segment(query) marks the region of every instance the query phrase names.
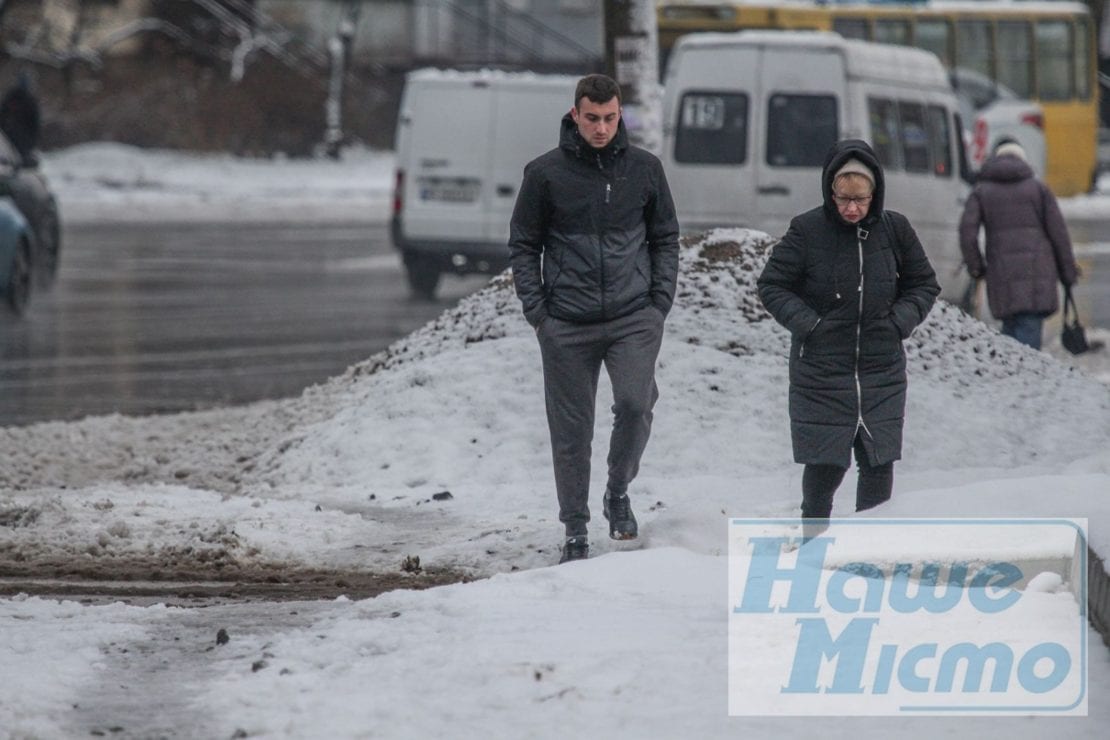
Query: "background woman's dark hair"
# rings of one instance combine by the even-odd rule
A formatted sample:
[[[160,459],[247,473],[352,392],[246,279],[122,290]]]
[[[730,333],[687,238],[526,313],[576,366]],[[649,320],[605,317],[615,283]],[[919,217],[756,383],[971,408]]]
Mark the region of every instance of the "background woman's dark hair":
[[[600,74],[591,74],[580,79],[576,87],[574,105],[577,109],[582,98],[586,97],[591,101],[598,104],[605,103],[616,97],[619,105],[621,101],[621,91],[618,83],[610,77]]]

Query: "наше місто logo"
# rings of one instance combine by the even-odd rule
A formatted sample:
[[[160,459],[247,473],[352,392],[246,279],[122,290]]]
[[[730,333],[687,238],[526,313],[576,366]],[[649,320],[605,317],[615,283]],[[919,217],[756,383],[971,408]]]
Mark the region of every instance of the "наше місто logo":
[[[733,715],[919,715],[1087,715],[1086,519],[961,519],[897,520],[860,518],[805,524],[796,519],[732,519],[729,523],[729,712]]]

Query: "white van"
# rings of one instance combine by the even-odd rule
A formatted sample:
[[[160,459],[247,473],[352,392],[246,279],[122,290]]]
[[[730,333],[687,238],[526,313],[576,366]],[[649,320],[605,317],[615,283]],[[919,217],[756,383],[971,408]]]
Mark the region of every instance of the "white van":
[[[496,273],[508,266],[509,222],[526,163],[558,145],[561,117],[571,109],[577,77],[491,71],[467,72],[420,70],[408,74],[402,97],[396,136],[396,174],[392,234],[394,245],[402,252],[411,288],[418,296],[433,298],[442,272],[471,273]]]
[[[720,225],[742,225],[781,237],[793,216],[821,204],[820,174],[829,146],[839,139],[860,138],[871,144],[884,166],[886,207],[906,214],[930,256],[947,299],[960,300],[967,283],[958,244],[958,224],[967,193],[967,168],[956,99],[939,58],[920,49],[852,40],[827,32],[744,31],[725,34],[693,34],[682,37],[671,54],[665,81],[663,159],[683,230],[699,230]]]

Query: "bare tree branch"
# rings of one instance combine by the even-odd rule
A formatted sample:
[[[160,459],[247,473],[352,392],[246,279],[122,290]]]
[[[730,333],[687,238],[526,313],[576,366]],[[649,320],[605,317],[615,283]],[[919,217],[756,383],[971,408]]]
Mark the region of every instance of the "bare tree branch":
[[[12,57],[60,69],[77,62],[86,63],[95,68],[103,67],[103,55],[112,47],[124,41],[144,33],[160,33],[186,46],[195,46],[196,42],[187,32],[172,24],[153,18],[143,18],[129,23],[109,33],[92,48],[85,48],[74,45],[64,51],[50,50],[39,50],[34,47],[34,42],[10,43],[4,45],[5,51]]]
[[[13,58],[65,70],[78,63],[88,64],[95,69],[103,67],[105,54],[113,47],[138,35],[151,33],[163,35],[182,45],[229,64],[231,80],[238,82],[243,78],[247,64],[254,55],[261,51],[268,53],[307,79],[323,82],[320,72],[329,66],[329,57],[319,50],[306,44],[300,44],[305,51],[300,55],[287,48],[297,41],[293,34],[243,0],[189,0],[216,21],[221,36],[231,39],[234,45],[230,50],[205,43],[186,29],[157,17],[146,17],[131,21],[112,31],[92,45],[82,43],[88,16],[86,5],[80,0],[70,0],[74,23],[67,33],[66,48],[60,49],[45,41],[50,35],[50,22],[46,19],[28,29],[23,41],[1,41],[3,50]],[[0,0],[0,17],[9,6],[6,0]]]

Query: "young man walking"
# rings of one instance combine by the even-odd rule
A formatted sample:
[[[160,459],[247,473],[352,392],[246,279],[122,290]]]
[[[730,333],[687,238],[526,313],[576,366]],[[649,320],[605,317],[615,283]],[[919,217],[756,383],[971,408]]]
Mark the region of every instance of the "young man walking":
[[[612,382],[614,423],[608,454],[608,479],[602,510],[609,523],[610,537],[620,540],[636,538],[638,529],[627,494],[650,434],[653,407],[658,397],[654,374],[665,318],[673,302],[677,283],[679,226],[660,160],[648,152],[630,145],[621,117],[621,93],[617,82],[603,75],[590,75],[577,82],[573,109],[562,118],[559,146],[527,164],[514,210],[509,242],[515,287],[528,323],[536,330],[542,355],[546,410],[552,446],[557,495],[566,537],[560,562],[588,558],[587,534],[591,447],[598,376],[603,363]]]

